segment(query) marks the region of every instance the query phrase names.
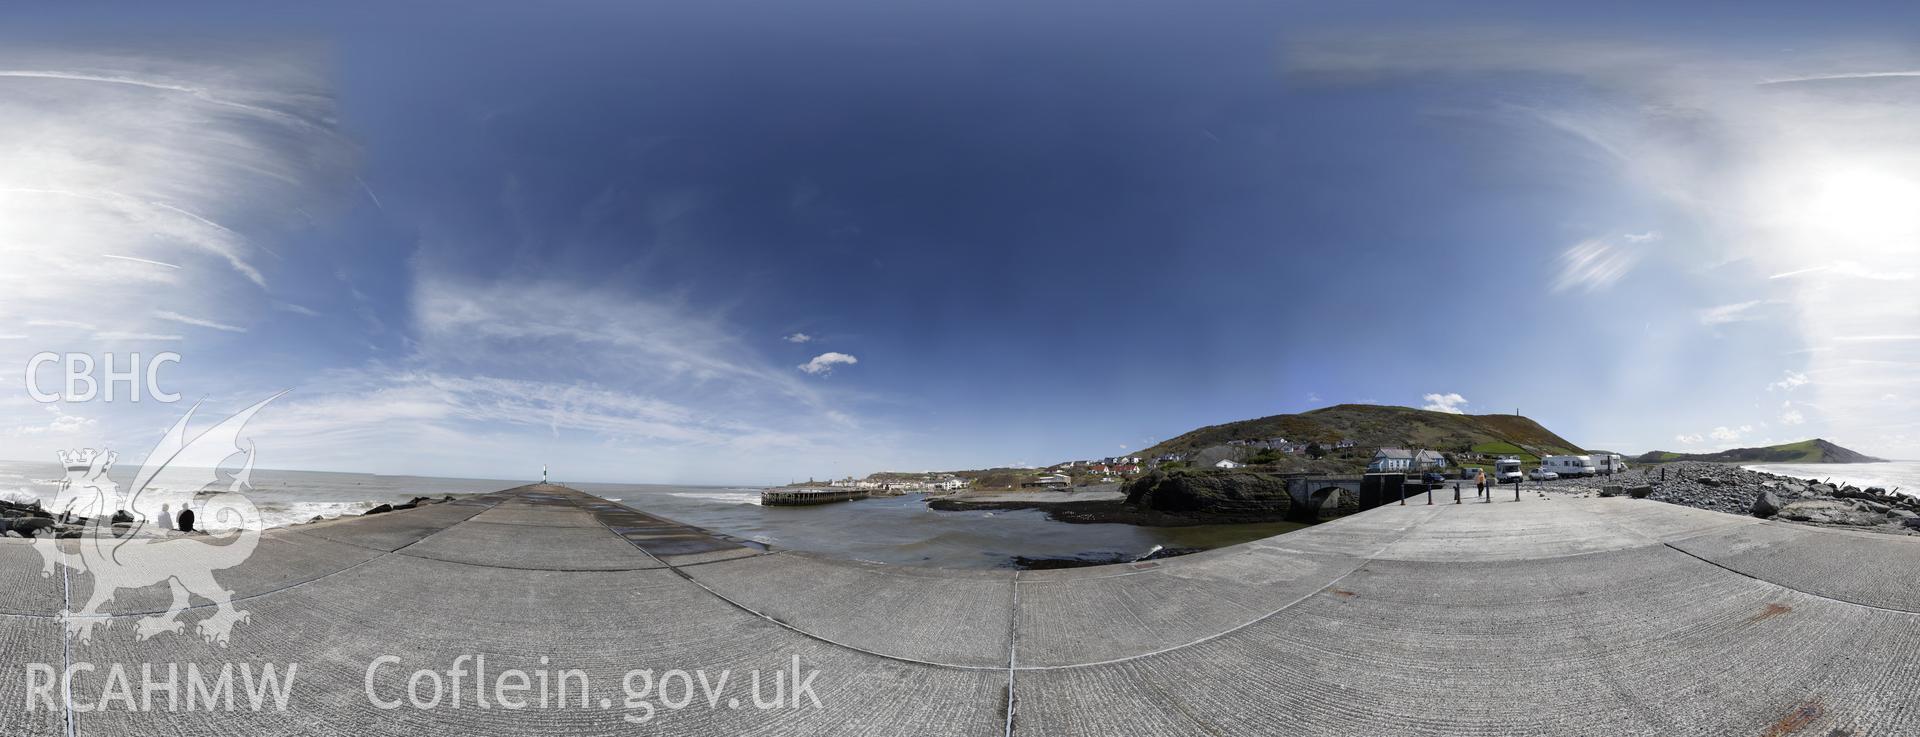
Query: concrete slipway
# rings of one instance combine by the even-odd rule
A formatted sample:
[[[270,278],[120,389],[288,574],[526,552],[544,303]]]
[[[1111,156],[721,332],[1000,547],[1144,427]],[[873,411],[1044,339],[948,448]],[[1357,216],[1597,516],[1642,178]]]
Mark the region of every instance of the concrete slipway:
[[[913,569],[764,551],[557,486],[528,486],[459,502],[268,532],[247,564],[216,574],[252,618],[234,629],[230,647],[209,646],[191,633],[207,607],[187,611],[183,633],[136,640],[132,620],[167,606],[165,587],[119,593],[111,625],[86,643],[65,636],[57,612],[90,590],[86,575],[40,577],[40,557],[24,540],[0,542],[0,734],[361,735],[483,734],[918,735],[1216,734],[1333,735],[1920,735],[1920,540],[1797,527],[1625,498],[1385,507],[1269,540],[1148,564],[1023,573]],[[25,663],[142,664],[299,663],[286,710],[219,712],[27,710]],[[485,653],[488,669],[581,668],[613,708],[483,709],[377,709],[367,695],[400,696],[414,668],[447,669],[459,656]],[[732,670],[737,679],[715,709],[696,702],[638,725],[622,721],[621,676],[635,668]],[[820,709],[726,708],[751,670],[788,670],[795,655],[816,677]],[[76,678],[75,704],[99,704],[101,678]],[[367,672],[385,654],[405,664]]]

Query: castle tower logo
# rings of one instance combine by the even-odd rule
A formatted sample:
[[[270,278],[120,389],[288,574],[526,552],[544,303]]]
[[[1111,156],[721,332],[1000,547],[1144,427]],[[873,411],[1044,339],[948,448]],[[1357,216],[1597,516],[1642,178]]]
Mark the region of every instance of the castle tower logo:
[[[50,511],[64,523],[80,526],[77,539],[38,538],[35,545],[45,559],[42,576],[52,576],[60,565],[78,573],[71,590],[78,594],[81,580],[90,580],[91,588],[85,606],[61,614],[68,632],[82,642],[90,642],[95,628],[108,628],[114,620],[102,610],[120,592],[167,584],[173,597],[167,611],[137,620],[133,632],[139,640],[184,630],[180,617],[195,596],[213,603],[214,611],[196,624],[196,634],[207,641],[225,647],[236,624],[247,621],[250,613],[233,607],[233,593],[219,584],[213,573],[240,565],[253,554],[261,534],[261,515],[248,496],[255,454],[251,444],[240,446],[240,434],[247,421],[285,391],[249,407],[193,437],[185,435],[198,404],[176,422],[149,455],[125,494],[109,475],[118,454],[90,449],[59,453],[66,474]],[[219,471],[228,459],[243,452],[246,458],[227,481]],[[204,528],[231,530],[217,534],[207,533]]]

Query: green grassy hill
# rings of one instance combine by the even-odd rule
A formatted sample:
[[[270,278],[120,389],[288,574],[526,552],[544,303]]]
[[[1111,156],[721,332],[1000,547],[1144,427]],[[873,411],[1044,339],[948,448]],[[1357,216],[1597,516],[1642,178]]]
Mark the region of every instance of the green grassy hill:
[[[1741,448],[1711,453],[1690,454],[1665,451],[1653,451],[1639,456],[1636,460],[1641,463],[1661,463],[1677,461],[1700,461],[1742,463],[1846,463],[1877,462],[1883,460],[1862,454],[1821,439],[1816,439],[1758,448]]]
[[[1280,436],[1296,442],[1318,442],[1329,447],[1337,440],[1349,439],[1370,454],[1373,448],[1390,447],[1519,456],[1530,461],[1542,455],[1580,452],[1579,447],[1525,417],[1514,415],[1460,415],[1395,406],[1343,404],[1298,414],[1278,415],[1199,428],[1161,443],[1141,453],[1148,457],[1171,452],[1188,453],[1234,440],[1263,440]]]

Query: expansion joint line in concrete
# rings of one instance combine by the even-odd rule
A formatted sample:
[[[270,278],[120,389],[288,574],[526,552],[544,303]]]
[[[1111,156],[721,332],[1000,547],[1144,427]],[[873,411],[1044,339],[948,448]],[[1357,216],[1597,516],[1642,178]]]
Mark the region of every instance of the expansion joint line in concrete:
[[[56,622],[62,639],[63,665],[62,678],[66,733],[67,737],[74,737],[76,729],[73,707],[72,679],[66,676],[73,667],[70,635],[66,620],[63,616]],[[71,612],[73,608],[71,593],[71,582],[69,569],[64,563],[60,565],[63,581],[63,614]]]
[[[1917,611],[1878,606],[1808,591],[1766,579],[1741,571],[1667,543],[1661,543],[1666,547],[1725,571],[1747,578],[1815,598],[1876,611],[1912,616],[1920,615]]]
[[[1021,573],[1016,570],[1011,582],[1011,598],[1009,630],[1009,651],[1006,696],[1006,712],[1005,737],[1012,737],[1015,729],[1017,707],[1016,676],[1018,669],[1019,624],[1021,609],[1019,594],[1019,581]]]

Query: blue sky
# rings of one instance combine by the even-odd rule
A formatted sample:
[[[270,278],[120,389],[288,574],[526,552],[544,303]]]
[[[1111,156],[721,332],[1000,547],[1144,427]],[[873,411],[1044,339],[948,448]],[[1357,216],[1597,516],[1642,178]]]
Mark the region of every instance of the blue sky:
[[[37,351],[181,353],[165,387],[224,412],[292,388],[253,424],[262,466],[519,478],[545,461],[573,480],[754,483],[872,472],[1037,463],[1132,450],[1200,425],[1352,401],[1526,414],[1587,447],[1690,450],[1826,437],[1878,455],[1920,458],[1920,300],[1917,281],[1920,80],[1911,8],[1724,7],[1359,4],[1300,10],[1261,4],[851,4],[688,6],[566,3],[539,8],[439,6],[292,11],[213,5],[46,10],[0,32],[0,160],[0,357],[19,368]],[[146,449],[186,404],[32,401],[17,367],[0,379],[0,456],[33,459],[76,445]]]

